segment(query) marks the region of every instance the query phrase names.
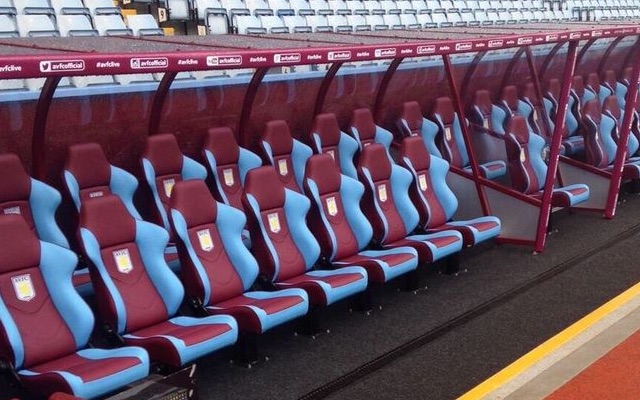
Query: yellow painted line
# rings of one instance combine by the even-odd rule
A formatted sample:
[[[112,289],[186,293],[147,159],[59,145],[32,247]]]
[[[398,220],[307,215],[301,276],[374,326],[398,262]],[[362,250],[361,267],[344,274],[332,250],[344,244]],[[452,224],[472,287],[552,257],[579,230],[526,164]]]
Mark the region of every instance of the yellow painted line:
[[[592,312],[517,360],[468,392],[457,399],[460,400],[472,400],[480,399],[491,393],[522,373],[539,361],[552,353],[570,341],[579,334],[587,329],[620,307],[640,294],[640,283],[638,283]]]

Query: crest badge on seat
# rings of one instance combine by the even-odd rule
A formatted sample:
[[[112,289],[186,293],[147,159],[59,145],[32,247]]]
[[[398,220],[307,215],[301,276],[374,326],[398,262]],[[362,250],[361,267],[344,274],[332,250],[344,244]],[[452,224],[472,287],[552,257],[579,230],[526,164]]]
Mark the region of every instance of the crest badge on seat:
[[[445,137],[447,141],[451,141],[452,138],[451,127],[447,126],[446,128],[445,126]]]
[[[163,183],[165,194],[167,198],[170,198],[171,196],[172,191],[175,184],[175,179],[173,178],[169,179],[167,179],[163,181]]]
[[[288,169],[287,160],[285,159],[281,159],[279,160],[278,161],[278,170],[281,176],[286,176],[288,173]]]
[[[230,168],[223,170],[223,174],[225,185],[230,187],[234,185],[235,181],[234,179],[233,170]]]
[[[378,186],[378,197],[380,202],[386,202],[387,200],[387,191],[386,184],[380,184],[382,185]]]
[[[279,233],[281,229],[281,227],[278,213],[271,213],[267,215],[268,222],[270,231],[273,233]]]
[[[31,278],[30,274],[26,274],[18,276],[11,278],[12,284],[14,288],[15,293],[18,300],[27,302],[31,300],[35,297],[35,290]]]
[[[133,267],[129,252],[129,250],[125,248],[126,249],[117,250],[113,252],[113,254],[117,269],[120,273],[127,274],[132,271]]]
[[[422,191],[426,191],[428,186],[427,183],[426,175],[424,174],[420,174],[419,177],[419,184],[420,188]]]
[[[211,235],[209,229],[205,229],[197,231],[197,234],[200,246],[204,252],[205,251],[209,252],[212,250],[214,246]]]
[[[334,216],[338,214],[338,209],[336,201],[334,196],[333,196],[326,198],[327,212],[328,212],[330,216]]]

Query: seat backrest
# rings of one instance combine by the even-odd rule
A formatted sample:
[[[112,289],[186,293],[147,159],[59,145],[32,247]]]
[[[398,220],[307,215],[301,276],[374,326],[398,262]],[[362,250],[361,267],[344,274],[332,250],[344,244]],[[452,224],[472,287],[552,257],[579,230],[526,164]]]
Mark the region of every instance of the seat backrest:
[[[91,36],[98,36],[97,30],[93,29],[90,19],[88,15],[72,14],[68,15],[57,15],[57,21],[58,27],[62,37]]]
[[[320,254],[320,246],[308,228],[305,221],[311,203],[306,197],[295,191],[287,189],[280,179],[275,169],[270,167],[261,167],[250,171],[247,175],[243,203],[247,212],[252,242],[252,249],[259,262],[261,273],[274,282],[286,280],[303,274],[315,264]]]
[[[547,168],[542,157],[542,151],[545,144],[544,140],[538,135],[530,132],[525,118],[519,115],[512,118],[509,123],[505,141],[509,173],[512,185],[517,190],[526,194],[532,194],[537,192],[543,188],[546,176]]]
[[[242,203],[243,187],[247,172],[252,169],[261,166],[261,161],[259,157],[250,151],[240,147],[237,142],[233,131],[227,127],[222,127],[218,128],[211,128],[208,133],[203,152],[215,184],[214,188],[217,198],[226,204],[243,211]]]
[[[376,241],[383,244],[395,242],[404,238],[415,229],[419,221],[419,216],[409,197],[408,191],[411,183],[411,174],[403,168],[391,163],[383,146],[378,144],[373,144],[364,148],[359,160],[358,172],[359,180],[365,185],[365,194],[361,203],[363,210],[373,227],[373,236]]]
[[[616,127],[613,132],[613,139],[618,145],[620,137],[620,129],[624,115],[624,111],[620,107],[617,96],[613,95],[609,95],[604,100],[602,106],[602,112],[616,121]],[[640,146],[639,142],[635,135],[631,134],[628,136],[627,149],[627,158],[635,154]]]
[[[242,244],[241,233],[246,221],[244,214],[234,208],[215,201],[204,181],[191,180],[177,183],[171,201],[171,221],[179,241],[178,249],[181,262],[181,275],[187,295],[191,298],[200,300],[204,305],[210,305],[230,299],[241,294],[252,286],[258,276],[258,264],[247,248]]]
[[[315,117],[310,140],[313,144],[315,154],[321,154],[326,153],[332,157],[345,175],[349,176],[355,179],[357,175],[353,159],[358,148],[357,142],[345,133],[341,131],[335,114],[329,113],[323,113]]]
[[[600,104],[596,98],[587,102],[583,108],[583,122],[585,129],[584,137],[586,158],[588,163],[599,168],[604,168],[611,164],[614,160],[617,146],[613,138],[612,133],[616,126],[616,122],[613,118],[603,115]]]
[[[455,112],[451,98],[446,97],[437,98],[433,110],[433,117],[439,126],[439,131],[436,140],[437,145],[445,159],[458,168],[465,168],[469,163],[469,156],[463,135],[462,128],[457,112]]]
[[[440,127],[435,123],[424,118],[419,103],[415,101],[404,102],[401,117],[398,123],[398,129],[402,134],[403,137],[410,136],[421,136],[426,146],[430,153],[439,157],[442,157],[441,153],[436,144],[436,137]]]
[[[353,111],[350,127],[351,134],[355,138],[360,150],[374,142],[381,144],[389,151],[393,137],[393,135],[388,131],[376,125],[373,119],[371,112],[368,108],[361,108]]]
[[[587,102],[597,97],[597,95],[594,91],[587,89],[585,85],[584,79],[581,75],[577,75],[573,77],[572,85],[572,89],[579,99],[582,106]]]
[[[452,218],[458,208],[458,200],[447,184],[446,177],[449,170],[449,164],[443,159],[431,156],[426,149],[423,142],[414,138],[405,138],[401,144],[400,153],[400,163],[413,174],[413,181],[410,187],[409,194],[412,202],[418,212],[420,219],[420,226],[426,229],[441,226]]]
[[[55,218],[56,211],[61,202],[61,196],[55,189],[42,182],[31,178],[25,170],[19,158],[14,154],[7,153],[0,155],[0,214],[5,215],[15,214],[20,215],[24,218],[30,228],[34,231],[41,240],[69,248],[69,243],[57,224]]]
[[[615,94],[613,89],[601,84],[600,78],[597,73],[590,73],[587,77],[587,83],[589,88],[595,93],[601,104],[603,104],[604,100],[609,96]]]
[[[3,256],[0,260],[0,360],[8,360],[17,371],[75,353],[77,349],[85,346],[92,332],[94,321],[91,310],[74,289],[72,282],[72,275],[77,263],[77,258],[72,251],[39,240],[22,217],[15,215],[0,216],[0,251]]]
[[[169,237],[165,230],[149,222],[136,220],[129,214],[121,200],[115,196],[105,196],[83,204],[80,214],[80,235],[85,253],[90,261],[90,267],[97,305],[101,319],[118,334],[139,330],[165,321],[176,313],[184,297],[184,290],[179,280],[170,269],[164,258],[164,253]]]
[[[137,219],[142,219],[133,202],[133,197],[138,186],[138,181],[133,175],[124,170],[110,165],[100,145],[96,143],[84,143],[75,145],[69,147],[63,173],[66,186],[78,212],[83,202],[96,198],[113,194],[121,198],[130,214]]]
[[[504,134],[504,125],[506,118],[506,112],[492,103],[490,92],[487,89],[477,90],[474,96],[473,107],[473,113],[471,113],[471,117],[474,123],[499,134]]]
[[[580,102],[576,93],[571,90],[568,100],[568,107],[565,119],[565,130],[562,135],[566,137],[574,135],[578,133],[579,123],[581,116]],[[561,88],[561,83],[559,79],[555,78],[549,80],[547,91],[545,95],[545,104],[549,117],[555,120],[557,111]]]
[[[58,36],[60,35],[50,16],[42,14],[30,14],[24,15],[20,14],[16,16],[16,24],[21,37],[47,37]]]
[[[299,141],[292,138],[288,125],[285,120],[277,120],[275,121],[269,121],[262,136],[261,144],[261,148],[264,154],[265,161],[274,166],[278,173],[279,178],[285,186],[289,189],[302,193],[302,181],[307,159],[312,155],[312,149]]]
[[[312,156],[308,161],[304,184],[305,193],[311,200],[312,205],[308,220],[312,231],[320,244],[322,255],[329,261],[339,260],[356,254],[368,245],[372,237],[372,228],[359,206],[364,190],[362,184],[356,180],[341,174],[331,157],[325,154]]]
[[[190,179],[197,179],[204,180],[206,176],[206,168],[197,162],[183,155],[174,136],[170,134],[157,134],[147,138],[145,149],[142,158],[142,165],[145,177],[153,195],[155,206],[154,210],[155,222],[171,232],[167,214],[173,186],[180,181]]]
[[[547,132],[546,124],[542,119],[544,115],[542,108],[543,106],[532,82],[528,82],[523,86],[522,97],[521,101],[525,102],[532,109],[527,121],[533,129],[535,133],[542,135],[545,137],[550,137],[553,132]],[[553,128],[553,122],[548,119],[549,126]]]
[[[158,25],[158,23],[154,17],[150,14],[136,14],[127,16],[126,21],[127,25],[133,32],[135,36],[163,36],[164,32]]]

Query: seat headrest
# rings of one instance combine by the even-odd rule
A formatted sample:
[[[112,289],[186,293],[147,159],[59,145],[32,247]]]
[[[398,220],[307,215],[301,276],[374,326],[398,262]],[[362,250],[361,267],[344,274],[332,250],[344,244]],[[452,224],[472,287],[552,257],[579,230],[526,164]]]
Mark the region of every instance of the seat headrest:
[[[508,124],[508,132],[514,135],[518,143],[522,145],[529,143],[529,135],[530,135],[525,117],[518,115],[511,118]]]
[[[376,128],[371,111],[367,108],[363,108],[359,109],[356,109],[353,113],[351,124],[351,126],[357,129],[361,140],[369,140],[375,138]]]
[[[291,153],[293,146],[293,139],[291,135],[289,127],[286,121],[282,120],[276,120],[267,122],[265,131],[263,135],[263,140],[268,142],[274,155],[281,155]]]
[[[617,84],[617,79],[616,74],[614,70],[608,70],[604,72],[604,81],[608,84],[613,88],[615,88]]]
[[[323,146],[337,146],[340,140],[341,131],[335,114],[331,113],[324,113],[316,116],[314,123],[313,132],[318,133],[321,138]]]
[[[597,73],[589,73],[587,77],[587,83],[593,90],[598,91],[600,86],[600,81]]]
[[[474,101],[474,105],[478,107],[484,114],[490,114],[493,106],[490,94],[491,93],[487,90],[482,89],[475,92]]]
[[[188,228],[205,224],[215,222],[217,218],[217,203],[211,194],[205,182],[198,179],[192,179],[176,183],[172,192],[170,207],[180,212],[184,218]]]
[[[9,153],[0,155],[0,202],[19,200],[25,200],[30,197],[31,187],[31,179],[25,170],[18,156],[14,154]]]
[[[517,87],[513,85],[510,85],[503,88],[502,93],[502,99],[510,109],[515,110],[518,108],[518,103],[519,99],[518,96]]]
[[[572,87],[575,92],[580,96],[582,96],[584,92],[584,80],[582,76],[578,75],[577,75],[573,77],[572,83]]]
[[[72,173],[81,189],[99,186],[108,186],[111,178],[111,170],[110,165],[100,145],[96,143],[84,143],[70,146],[64,168]]]
[[[418,170],[428,169],[430,166],[431,156],[424,145],[424,141],[419,137],[408,137],[403,139],[401,146],[401,155],[408,158],[415,169]]]
[[[419,128],[422,124],[423,116],[419,103],[416,101],[409,102],[405,102],[403,106],[402,118],[406,121],[410,129],[414,130]]]
[[[359,159],[359,167],[368,169],[372,179],[375,181],[390,179],[392,168],[384,146],[378,143],[374,143],[364,148]]]
[[[136,230],[136,224],[135,220],[129,213],[120,198],[114,195],[108,195],[108,196],[96,198],[89,202],[84,203],[80,212],[80,226],[89,230],[96,237],[101,249],[121,244],[135,242]]]
[[[551,94],[555,100],[558,100],[560,96],[561,88],[560,80],[556,78],[549,80],[548,91]]]
[[[40,243],[36,235],[30,228],[24,218],[18,215],[4,215],[0,217],[0,255],[0,274],[32,267],[37,267],[40,263]]]
[[[601,122],[601,115],[602,111],[598,100],[597,99],[593,99],[586,102],[583,107],[583,114],[590,116],[593,121],[597,123]]]
[[[632,72],[632,67],[626,67],[623,73],[623,79],[629,81],[631,80]]]
[[[524,85],[523,92],[523,96],[528,98],[529,100],[533,102],[537,102],[538,101],[538,97],[535,89],[535,85],[531,82],[529,82]]]
[[[247,174],[245,182],[245,193],[253,196],[258,203],[261,210],[267,210],[277,208],[284,206],[285,200],[285,188],[273,166],[264,166],[250,170]]]
[[[227,127],[209,128],[205,145],[205,149],[211,151],[218,165],[225,165],[238,163],[240,150],[233,131]]]
[[[447,97],[441,97],[436,99],[434,108],[433,113],[439,115],[442,120],[443,124],[452,124],[455,118],[456,111],[455,110],[451,98]]]
[[[157,134],[147,138],[144,155],[153,165],[155,172],[158,176],[181,173],[183,165],[183,157],[175,136],[171,134]]]
[[[307,179],[312,179],[317,186],[320,194],[332,193],[340,190],[341,180],[341,173],[333,157],[327,154],[319,154],[311,157],[307,162],[305,174]]]
[[[606,97],[603,103],[602,108],[603,111],[607,111],[617,120],[619,119],[622,113],[620,108],[618,102],[617,96],[613,95]]]

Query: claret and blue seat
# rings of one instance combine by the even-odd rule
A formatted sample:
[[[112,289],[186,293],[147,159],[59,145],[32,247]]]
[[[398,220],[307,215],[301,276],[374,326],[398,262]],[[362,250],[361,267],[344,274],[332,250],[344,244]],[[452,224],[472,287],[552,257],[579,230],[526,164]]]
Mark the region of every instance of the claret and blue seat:
[[[433,233],[423,233],[419,228],[419,214],[409,197],[409,189],[412,182],[411,173],[405,169],[392,163],[388,156],[384,147],[378,144],[371,144],[364,149],[360,157],[358,168],[358,177],[365,187],[365,193],[361,202],[362,210],[372,225],[374,242],[383,249],[389,249],[411,247],[417,250],[420,263],[431,263],[460,252],[464,242],[460,232],[453,230],[445,230]],[[456,259],[456,264],[451,265],[447,268],[453,273],[458,267]]]
[[[372,143],[378,143],[383,145],[388,150],[390,149],[393,138],[393,134],[387,130],[375,124],[371,111],[367,108],[360,108],[353,111],[353,112],[350,124],[350,132],[358,144],[359,152]]]
[[[458,231],[462,235],[464,246],[469,247],[494,238],[500,234],[501,228],[501,221],[495,216],[483,216],[468,220],[452,220],[458,208],[458,200],[445,180],[450,167],[446,161],[429,153],[420,139],[415,137],[408,137],[402,141],[399,154],[400,164],[412,173],[413,178],[409,191],[410,198],[419,215],[419,226],[428,233],[450,230]]]
[[[277,326],[307,314],[309,303],[307,294],[303,289],[292,288],[275,291],[256,290],[259,272],[259,264],[242,242],[241,234],[246,223],[246,217],[241,211],[231,206],[215,201],[205,183],[196,179],[177,183],[171,200],[170,218],[178,239],[178,248],[181,261],[181,275],[190,304],[196,309],[210,315],[225,314],[230,315],[237,321],[242,337],[240,358],[246,361],[256,361],[257,336]]]
[[[178,368],[215,351],[235,343],[238,335],[238,326],[235,319],[227,315],[214,315],[201,318],[179,315],[178,311],[184,299],[185,291],[177,276],[172,272],[164,258],[164,252],[169,239],[169,232],[155,224],[134,219],[118,197],[111,195],[92,200],[83,204],[80,214],[80,236],[85,253],[89,261],[99,317],[106,335],[117,342],[141,347],[147,350],[152,360],[170,368]]]
[[[329,113],[320,114],[315,117],[310,139],[310,141],[313,145],[313,149],[316,154],[327,154],[331,156],[339,166],[342,173],[352,178],[356,179],[357,175],[354,158],[359,149],[359,145],[355,139],[344,132],[341,131],[335,114]]]
[[[307,160],[313,153],[310,147],[297,140],[292,137],[288,124],[283,120],[268,121],[266,127],[262,135],[260,146],[263,156],[265,162],[273,166],[278,173],[279,178],[286,188],[302,194],[302,182]]]
[[[69,249],[70,244],[54,218],[63,198],[57,190],[41,181],[31,178],[25,170],[20,159],[14,154],[7,153],[0,155],[0,207],[3,215],[21,215],[30,227],[41,240]],[[90,295],[92,291],[89,273],[86,268],[81,267],[74,272],[73,277],[74,287],[84,296]]]
[[[150,368],[149,356],[145,350],[139,347],[123,347],[115,349],[91,348],[88,343],[94,327],[94,317],[90,308],[73,288],[72,278],[78,259],[73,252],[58,245],[39,240],[25,219],[18,215],[0,216],[0,252],[4,255],[0,260],[0,362],[15,372],[15,376],[31,396],[44,399],[57,392],[88,399],[99,398],[147,376]]]
[[[305,176],[304,189],[312,204],[308,219],[311,230],[320,244],[322,260],[333,267],[340,267],[357,265],[366,269],[370,283],[382,284],[415,270],[418,265],[418,255],[415,249],[408,247],[399,247],[392,249],[372,249],[371,242],[373,235],[373,228],[360,208],[360,202],[364,193],[364,187],[360,182],[341,173],[332,158],[325,154],[311,156],[308,162]]]
[[[245,188],[245,196],[243,200],[247,213],[253,246],[253,251],[259,261],[260,272],[274,289],[299,288],[306,291],[313,311],[319,307],[329,305],[366,290],[368,277],[367,270],[358,266],[349,266],[332,269],[317,269],[320,253],[320,246],[305,222],[310,206],[310,200],[296,191],[286,188],[275,168],[264,166],[248,172]]]

